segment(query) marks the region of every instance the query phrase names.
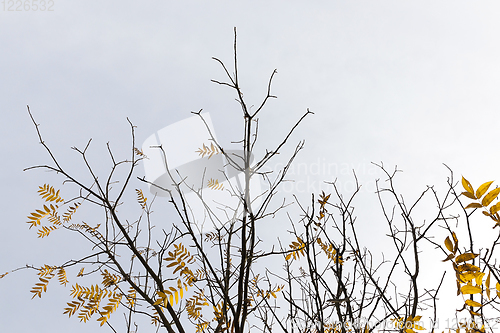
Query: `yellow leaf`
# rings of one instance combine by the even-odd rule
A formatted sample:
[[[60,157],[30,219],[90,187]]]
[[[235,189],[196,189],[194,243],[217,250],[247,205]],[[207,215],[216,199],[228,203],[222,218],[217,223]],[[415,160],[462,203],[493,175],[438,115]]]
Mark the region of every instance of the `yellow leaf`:
[[[98,318],[97,321],[101,321],[100,327],[101,326],[103,326],[107,321],[107,317],[105,316]]]
[[[468,311],[473,315],[480,316],[482,316],[480,314],[471,310]],[[479,332],[481,332],[480,330]]]
[[[455,261],[457,264],[466,261],[471,260],[478,256],[478,254],[469,253],[465,253],[456,257]]]
[[[468,180],[466,180],[462,175],[462,184],[465,190],[471,194],[474,195],[474,191],[472,186]]]
[[[461,194],[469,198],[474,200],[476,199],[475,195],[468,192],[462,192]]]
[[[490,181],[483,184],[478,188],[476,192],[476,196],[478,199],[482,197],[482,196],[488,189],[493,182],[494,181]]]
[[[492,214],[492,215],[498,212],[499,210],[500,212],[500,202],[498,202],[498,203],[490,207],[490,214]]]
[[[445,262],[449,260],[454,258],[456,256],[452,253],[448,255],[447,258],[446,258],[442,261]]]
[[[453,245],[449,237],[448,236],[445,240],[445,245],[447,249],[451,252],[453,252]]]
[[[452,232],[452,236],[455,244],[454,243],[454,248],[453,252],[455,253],[457,251],[458,247],[458,238],[456,236],[455,232]]]
[[[490,299],[490,273],[492,272],[489,272],[486,280],[486,291],[488,299]]]
[[[480,271],[480,268],[477,266],[470,264],[465,263],[458,266],[457,265],[457,270],[460,272],[469,271],[473,272],[477,272]]]
[[[500,282],[499,284],[497,281],[496,286],[497,291],[500,291]]]
[[[463,286],[462,286],[460,290],[461,290],[462,294],[474,294],[481,293],[481,289],[479,286],[465,285]]]
[[[485,274],[486,273],[481,272],[480,273],[476,273],[477,275],[475,279],[476,283],[476,285],[480,286],[481,284],[482,286],[482,280]]]
[[[498,195],[500,192],[500,188],[496,188],[488,193],[489,194],[486,194],[482,201],[482,205],[484,206],[488,206]]]
[[[466,283],[470,281],[471,281],[477,277],[477,274],[475,273],[468,272],[466,273],[460,274],[460,278],[461,282]]]
[[[465,302],[466,305],[474,307],[480,307],[483,305],[479,303],[469,299],[468,298]]]
[[[465,209],[474,208],[482,208],[483,206],[479,203],[471,203],[465,207]]]

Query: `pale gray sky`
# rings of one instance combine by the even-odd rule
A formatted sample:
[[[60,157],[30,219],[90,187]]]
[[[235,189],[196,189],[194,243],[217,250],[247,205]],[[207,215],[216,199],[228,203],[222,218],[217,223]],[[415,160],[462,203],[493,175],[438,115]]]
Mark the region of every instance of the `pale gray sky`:
[[[240,113],[232,92],[209,81],[224,78],[222,70],[210,57],[215,56],[229,63],[232,59],[233,26],[238,28],[240,80],[249,104],[258,105],[266,90],[267,79],[275,67],[278,71],[272,91],[278,97],[261,116],[261,148],[274,144],[309,107],[313,113],[290,139],[291,146],[306,138],[306,147],[296,163],[336,164],[337,172],[296,171],[297,177],[311,184],[306,189],[319,189],[319,181],[338,177],[347,190],[350,177],[345,171],[354,167],[369,192],[374,179],[381,176],[369,163],[382,161],[389,166],[397,165],[405,172],[399,177],[402,191],[413,197],[427,185],[443,186],[448,174],[442,163],[476,183],[498,177],[498,159],[496,151],[500,81],[499,2],[495,1],[274,1],[73,1],[53,0],[52,11],[9,11],[9,2],[0,5],[0,104],[1,142],[4,159],[1,176],[3,221],[0,236],[0,274],[25,264],[43,265],[46,256],[53,256],[55,264],[74,243],[65,239],[37,239],[35,231],[27,229],[26,216],[41,203],[36,194],[37,186],[47,183],[61,185],[53,175],[38,171],[22,172],[23,167],[49,162],[26,111],[28,103],[47,142],[68,167],[80,170],[78,156],[70,150],[71,145],[82,147],[91,138],[97,168],[107,168],[103,156],[108,140],[117,153],[128,150],[129,137],[128,116],[136,126],[139,144],[154,132],[202,108],[210,113],[219,139],[224,144],[240,139]],[[22,271],[0,280],[0,331],[5,332],[88,332],[97,327],[61,315],[70,290],[51,285],[52,289],[41,299],[32,300],[29,291],[37,279],[34,272]]]

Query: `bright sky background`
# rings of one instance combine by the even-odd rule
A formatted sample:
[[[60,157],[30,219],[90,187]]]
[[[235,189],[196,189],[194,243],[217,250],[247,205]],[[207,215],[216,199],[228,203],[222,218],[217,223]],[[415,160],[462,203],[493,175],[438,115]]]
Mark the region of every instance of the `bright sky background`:
[[[26,111],[29,104],[46,141],[64,164],[77,171],[80,160],[70,146],[84,147],[88,139],[92,137],[93,161],[97,167],[108,168],[105,144],[108,140],[117,154],[129,148],[129,129],[126,116],[136,125],[138,146],[155,131],[190,116],[190,112],[203,109],[209,112],[222,145],[241,139],[241,113],[230,89],[211,83],[209,79],[225,79],[222,69],[210,58],[214,56],[232,64],[233,26],[238,28],[240,81],[248,103],[258,105],[265,95],[267,81],[274,68],[278,70],[272,91],[277,97],[261,115],[261,148],[272,148],[308,107],[313,112],[290,139],[290,147],[305,138],[306,146],[296,163],[337,164],[339,172],[298,174],[306,182],[337,179],[349,191],[349,170],[355,168],[368,194],[373,192],[374,179],[382,177],[369,162],[383,162],[390,170],[396,165],[405,172],[398,177],[401,191],[412,199],[429,184],[444,188],[448,173],[444,163],[476,184],[498,177],[497,132],[500,82],[499,1],[493,1],[289,1],[73,1],[53,0],[52,11],[9,11],[9,1],[0,4],[0,142],[4,158],[0,177],[3,191],[0,243],[0,274],[26,264],[53,264],[68,258],[64,255],[73,243],[60,238],[37,239],[35,230],[28,230],[25,217],[41,204],[36,192],[39,185],[49,182],[59,188],[55,176],[39,171],[22,172],[23,168],[49,162]],[[38,281],[35,272],[24,270],[0,279],[0,331],[5,332],[91,332],[98,324],[80,324],[77,318],[66,319],[62,314],[70,290],[52,283],[42,299],[31,300],[30,288]],[[320,185],[311,185],[303,194],[306,201],[311,190],[317,192]],[[368,209],[358,213],[370,219],[374,210]],[[371,200],[366,196],[366,207],[376,207]],[[376,228],[377,219],[371,219],[372,228]]]

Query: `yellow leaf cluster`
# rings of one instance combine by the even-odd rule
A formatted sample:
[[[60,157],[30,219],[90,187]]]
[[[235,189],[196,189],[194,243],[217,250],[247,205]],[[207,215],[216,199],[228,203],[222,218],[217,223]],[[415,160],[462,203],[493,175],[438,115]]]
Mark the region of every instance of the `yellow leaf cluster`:
[[[167,258],[162,259],[168,262],[167,267],[174,268],[173,274],[179,272],[179,275],[184,277],[188,285],[192,285],[196,280],[196,276],[187,265],[195,262],[195,259],[185,247],[180,243],[179,245],[175,244],[174,245],[175,250],[173,252],[169,250]]]
[[[224,188],[223,184],[219,184],[218,180],[216,179],[209,179],[208,182],[207,186],[212,189],[215,190],[223,190]]]
[[[297,242],[293,241],[289,246],[291,250],[291,252],[287,254],[285,258],[288,262],[293,256],[294,261],[295,260],[299,259],[301,255],[305,257],[305,244],[300,237],[297,236]]]
[[[188,318],[196,320],[201,319],[202,315],[201,311],[203,306],[208,306],[209,304],[206,299],[204,295],[203,291],[197,291],[192,297],[187,299],[186,304],[186,309],[188,314]]]
[[[43,210],[38,209],[34,212],[29,215],[28,217],[29,221],[26,223],[30,224],[30,230],[33,226],[37,226],[40,225],[42,219],[50,215],[54,215],[57,213],[56,210],[58,207],[56,204],[55,206],[51,204],[49,206],[45,205],[43,206]]]
[[[101,322],[100,326],[104,325],[110,317],[111,314],[119,307],[122,296],[122,294],[115,293],[112,297],[109,298],[108,303],[108,304],[101,309],[104,310],[100,312],[101,316],[101,317],[96,320]]]
[[[71,220],[72,216],[76,211],[77,209],[80,205],[80,203],[75,203],[74,206],[70,206],[67,211],[63,215],[63,222],[68,222]]]
[[[45,264],[45,265],[39,268],[37,274],[39,277],[39,282],[35,284],[31,291],[33,294],[32,299],[37,296],[41,298],[42,292],[46,292],[49,281],[56,275],[56,269],[57,273],[58,279],[61,285],[66,285],[67,281],[66,277],[66,273],[63,267],[50,266]]]
[[[271,296],[275,298],[277,298],[276,293],[281,291],[284,287],[284,285],[279,285],[273,290],[268,290],[264,291],[259,289],[257,293],[257,297],[261,297],[265,298],[270,299]]]
[[[137,149],[139,148],[134,147],[134,151],[136,155],[140,156],[147,159],[148,157],[144,154],[142,149]]]
[[[147,204],[147,199],[144,195],[141,189],[135,189],[135,190],[137,194],[137,200],[140,205],[142,209],[145,209]]]
[[[202,158],[206,156],[208,156],[208,160],[209,159],[214,155],[220,154],[221,152],[218,147],[217,147],[212,143],[211,142],[210,147],[207,147],[203,142],[203,146],[196,151]]]
[[[175,299],[175,304],[177,304],[179,300],[183,298],[184,288],[187,292],[187,285],[184,283],[179,279],[177,281],[177,288],[173,287],[172,286],[165,290],[161,291],[157,291],[159,298],[155,301],[154,305],[161,305],[165,307],[167,307],[169,302],[171,304],[169,305],[174,305],[174,301]]]
[[[203,321],[201,322],[196,324],[196,332],[205,332],[208,327],[210,323],[211,322]]]
[[[59,267],[57,274],[59,283],[62,285],[66,286],[66,285],[69,281],[68,282],[67,277],[65,269],[61,267],[60,269]]]
[[[220,235],[217,232],[213,231],[205,234],[205,241],[207,242],[209,241],[213,243],[214,245],[217,241],[218,243],[221,239]]]
[[[46,292],[48,283],[53,276],[53,275],[46,278],[40,277],[39,278],[40,282],[35,284],[31,291],[33,294],[32,299],[37,296],[40,298],[41,298],[41,296],[42,292]]]
[[[57,229],[57,227],[55,226],[46,227],[48,226],[42,226],[42,228],[38,230],[37,234],[38,236],[38,238],[42,238],[48,236],[52,231]]]
[[[321,238],[317,237],[317,242],[329,259],[334,261],[335,263],[339,262],[337,263],[343,264],[343,261],[340,256],[337,256],[337,252],[333,245],[331,243],[328,245],[322,242]]]
[[[67,303],[68,307],[64,308],[64,314],[68,314],[69,318],[79,310],[78,318],[83,322],[87,322],[96,312],[102,316],[96,320],[101,321],[101,326],[105,324],[110,316],[118,307],[123,296],[120,292],[113,292],[106,289],[100,288],[97,284],[90,287],[85,287],[75,284],[72,288],[70,295],[76,300]],[[107,305],[99,309],[100,304],[105,298],[109,298]]]
[[[481,271],[479,267],[466,262],[474,259],[479,255],[472,253],[464,253],[457,256],[458,246],[458,239],[455,233],[452,232],[453,241],[448,237],[445,239],[444,244],[446,248],[450,253],[444,261],[455,259],[452,262],[456,275],[457,291],[457,295],[467,295],[482,294],[482,286],[485,273]],[[472,307],[480,307],[483,305],[470,299],[469,299],[465,301],[465,305]],[[490,279],[490,275],[489,273],[486,282],[486,289],[488,297],[490,293],[489,289]],[[479,194],[487,190],[479,189]],[[474,315],[478,314],[472,310],[469,310]]]
[[[318,196],[320,196],[320,199],[318,199],[320,206],[319,216],[317,217],[319,221],[324,218],[326,213],[327,213],[327,208],[326,210],[325,206],[331,195],[331,194],[326,195],[323,190],[322,193]]]
[[[217,322],[219,327],[220,327],[221,332],[229,331],[231,329],[232,325],[232,318],[228,318],[227,303],[225,311],[222,303],[221,302],[212,308],[214,308],[214,317],[213,321]]]
[[[46,202],[54,202],[54,204],[45,204],[42,209],[38,209],[28,215],[28,220],[29,228],[35,227],[41,225],[41,221],[45,218],[53,225],[47,226],[43,226],[37,231],[38,238],[43,238],[48,236],[53,231],[60,228],[62,224],[69,221],[79,205],[79,203],[77,203],[73,206],[69,208],[67,212],[63,214],[62,222],[57,210],[60,207],[56,204],[64,201],[59,194],[59,190],[56,191],[52,186],[46,184],[39,187],[38,192]]]
[[[126,296],[127,303],[128,303],[130,307],[133,307],[135,305],[137,296],[136,294],[136,290],[131,286],[129,289],[129,292]]]
[[[64,201],[65,200],[61,198],[59,194],[59,190],[56,191],[53,187],[47,184],[42,185],[44,186],[40,186],[38,192],[40,196],[48,202],[50,202],[54,201],[57,203]]]
[[[117,283],[121,281],[121,277],[114,274],[109,273],[106,268],[104,270],[101,274],[103,278],[103,280],[102,285],[106,288],[113,286],[116,288]]]
[[[500,225],[500,216],[498,213],[500,210],[500,201],[488,208],[489,205],[497,198],[500,193],[500,186],[486,193],[493,182],[494,181],[490,181],[483,184],[475,191],[469,181],[462,176],[462,185],[465,190],[466,191],[461,194],[471,199],[479,201],[471,203],[465,207],[466,209],[473,208],[484,208],[483,214],[489,217],[496,222],[495,227]]]

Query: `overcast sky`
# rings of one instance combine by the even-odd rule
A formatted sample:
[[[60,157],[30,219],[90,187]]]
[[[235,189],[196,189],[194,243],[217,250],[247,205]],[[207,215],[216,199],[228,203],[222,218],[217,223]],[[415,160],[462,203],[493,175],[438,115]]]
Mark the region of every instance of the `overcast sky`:
[[[304,138],[307,144],[296,163],[306,163],[306,169],[295,169],[296,177],[310,185],[294,188],[305,195],[319,190],[320,181],[336,179],[349,191],[350,170],[355,168],[367,193],[373,193],[374,180],[383,176],[369,162],[382,162],[391,169],[396,165],[404,171],[399,178],[401,191],[413,198],[428,185],[444,186],[448,173],[445,163],[459,176],[463,174],[475,184],[498,177],[497,129],[499,122],[500,60],[500,3],[496,1],[283,1],[73,1],[49,0],[46,9],[13,11],[9,1],[0,4],[0,143],[4,157],[0,176],[3,192],[0,243],[0,274],[26,264],[57,264],[71,244],[63,239],[37,239],[34,230],[28,230],[25,217],[41,204],[36,191],[45,182],[60,186],[60,179],[41,171],[22,172],[23,168],[49,162],[26,111],[26,105],[30,106],[47,143],[69,168],[81,165],[71,146],[83,147],[91,137],[95,167],[109,167],[104,161],[106,141],[119,153],[129,149],[130,135],[127,117],[136,125],[138,145],[158,130],[190,116],[190,112],[202,109],[210,113],[218,138],[224,146],[241,138],[241,113],[231,91],[209,81],[224,78],[224,73],[211,56],[232,63],[233,27],[237,27],[240,82],[249,104],[259,105],[266,92],[267,81],[273,70],[278,69],[271,92],[278,96],[261,115],[260,128],[261,148],[272,148],[308,108],[315,114],[307,118],[290,140],[291,147]],[[0,331],[5,332],[88,332],[96,327],[62,315],[69,289],[53,287],[42,299],[31,300],[29,291],[37,279],[34,271],[19,271],[0,280]]]

